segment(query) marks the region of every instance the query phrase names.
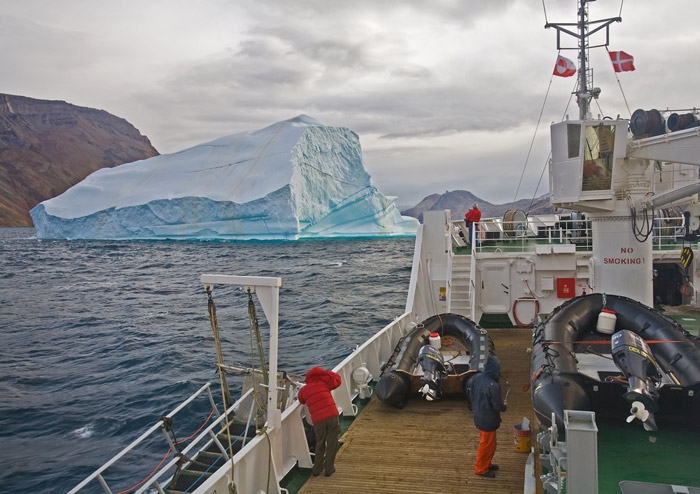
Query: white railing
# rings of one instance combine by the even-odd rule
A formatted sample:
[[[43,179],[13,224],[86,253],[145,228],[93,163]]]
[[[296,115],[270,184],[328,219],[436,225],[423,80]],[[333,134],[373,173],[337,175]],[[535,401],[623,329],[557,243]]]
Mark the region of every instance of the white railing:
[[[496,250],[502,252],[534,251],[536,244],[548,243],[553,244],[575,244],[578,250],[590,250],[592,245],[591,224],[582,217],[571,219],[571,215],[543,215],[529,216],[521,221],[505,221],[501,218],[487,218],[476,224],[477,238],[475,252]],[[653,218],[653,232],[651,236],[655,250],[673,249],[676,244],[682,243],[685,232],[685,222],[683,216],[661,216]],[[453,247],[467,246],[468,230],[463,220],[452,221]]]
[[[338,406],[346,416],[357,414],[357,410],[353,402],[360,392],[360,388],[370,380],[377,380],[399,340],[408,333],[415,325],[410,313],[405,313],[357,348],[334,369],[341,377],[342,385],[333,392],[334,398]],[[352,374],[360,367],[366,368],[369,372],[369,379],[364,382],[356,382]]]
[[[234,455],[232,467],[227,448],[219,442],[214,431],[222,428],[222,422],[235,411],[244,408],[241,403],[250,397],[253,390],[247,392],[228,409],[227,414],[220,414],[213,399],[209,382],[166,416],[171,418],[204,393],[208,396],[217,419],[200,432],[180,453],[194,459],[197,452],[215,442],[226,463],[215,471],[206,473],[210,477],[192,493],[228,492],[229,483],[235,483],[238,492],[259,492],[282,493],[281,481],[294,467],[311,468],[312,464],[303,424],[305,408],[296,400],[282,412],[278,426],[265,425],[248,443],[242,435],[243,447]],[[415,326],[413,314],[405,313],[393,321],[356,349],[334,369],[341,377],[342,385],[333,392],[336,403],[344,416],[354,416],[359,412],[354,402],[358,396],[367,397],[369,381],[378,379],[399,340]],[[68,493],[76,493],[88,486],[93,490],[97,481],[106,493],[112,493],[103,474],[128,455],[132,462],[139,451],[138,447],[151,438],[156,431],[163,430],[166,440],[165,446],[171,448],[168,454],[173,454],[172,459],[130,489],[138,493],[154,489],[161,494],[171,480],[180,459],[172,453],[175,448],[162,419]],[[210,283],[228,281],[210,276],[204,280]],[[368,372],[354,372],[361,368],[366,368]]]
[[[306,438],[303,432],[303,406],[296,400],[282,415],[281,426],[256,437],[234,456],[234,480],[238,492],[264,492],[281,494],[285,490],[278,484],[295,465],[305,468],[311,468],[312,464],[308,456],[297,453],[307,447]],[[389,324],[363,344],[356,349],[333,370],[341,376],[342,385],[333,391],[334,399],[343,416],[355,416],[358,410],[354,402],[365,385],[372,379],[377,380],[399,340],[414,327],[412,315],[406,313]],[[231,468],[222,467],[194,492],[201,493],[228,492],[228,487],[231,480]],[[354,372],[361,367],[366,368],[370,374],[365,381],[358,382]],[[277,479],[267,466],[271,464],[277,475]],[[361,372],[357,375],[367,375]]]
[[[140,454],[139,448],[145,441],[150,439],[157,431],[161,430],[165,436],[164,445],[169,448],[168,455],[176,449],[166,429],[164,420],[162,418],[150,428],[106,463],[69,492],[68,494],[74,494],[97,481],[106,493],[112,493],[103,475],[108,470],[129,454]],[[171,419],[205,392],[212,407],[212,411],[218,418],[196,437],[182,452],[186,453],[192,450],[196,446],[201,446],[204,439],[208,439],[212,435],[211,431],[224,420],[226,416],[220,413],[216,405],[210,389],[210,383],[207,383],[172,411],[165,416]],[[141,491],[148,487],[153,486],[160,490],[157,486],[164,484],[163,475],[171,476],[178,459],[174,457],[170,462],[147,480],[143,485]],[[245,396],[230,408],[232,411]],[[222,455],[226,451],[222,449]]]

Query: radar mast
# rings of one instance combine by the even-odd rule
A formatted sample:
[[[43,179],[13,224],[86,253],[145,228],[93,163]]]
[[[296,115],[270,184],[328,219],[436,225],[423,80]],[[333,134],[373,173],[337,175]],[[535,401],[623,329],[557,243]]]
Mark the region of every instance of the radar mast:
[[[579,0],[578,19],[577,23],[546,23],[545,28],[553,28],[557,30],[557,50],[578,50],[578,88],[576,92],[580,120],[585,120],[590,117],[590,103],[593,98],[597,99],[601,90],[593,85],[593,71],[588,65],[588,55],[590,47],[607,47],[609,43],[609,26],[614,22],[621,22],[621,17],[590,21],[588,14],[588,4],[597,0]],[[579,40],[577,48],[570,48],[562,47],[561,33],[567,34]],[[589,42],[590,36],[604,29],[605,31],[605,43],[590,46]]]

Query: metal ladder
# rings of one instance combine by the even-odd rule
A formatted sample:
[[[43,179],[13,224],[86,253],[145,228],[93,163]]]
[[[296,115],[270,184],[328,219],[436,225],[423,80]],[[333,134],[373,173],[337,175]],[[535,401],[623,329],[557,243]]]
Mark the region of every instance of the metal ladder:
[[[451,255],[451,268],[450,287],[448,295],[448,312],[459,314],[471,319],[472,316],[471,311],[470,286],[471,282],[471,255]]]

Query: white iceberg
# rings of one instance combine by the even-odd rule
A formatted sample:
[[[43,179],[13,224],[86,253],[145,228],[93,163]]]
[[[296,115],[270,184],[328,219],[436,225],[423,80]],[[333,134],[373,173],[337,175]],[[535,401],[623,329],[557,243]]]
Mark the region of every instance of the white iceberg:
[[[403,236],[415,234],[419,222],[414,218],[401,216],[394,199],[381,194],[364,167],[359,139],[355,133],[345,128],[326,126],[307,116],[302,115],[259,130],[231,135],[178,152],[96,171],[61,195],[41,203],[30,211],[38,239],[295,239],[301,238]]]

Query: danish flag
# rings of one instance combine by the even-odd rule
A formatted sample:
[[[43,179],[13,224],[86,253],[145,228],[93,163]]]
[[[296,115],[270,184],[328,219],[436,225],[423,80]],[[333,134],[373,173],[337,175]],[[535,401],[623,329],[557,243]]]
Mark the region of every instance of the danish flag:
[[[611,51],[609,53],[611,61],[613,65],[614,71],[617,73],[627,71],[634,71],[635,69],[633,62],[634,62],[634,57],[627,53],[623,51]]]
[[[573,76],[576,72],[576,68],[574,62],[562,56],[558,56],[556,62],[553,74],[557,76],[564,77],[568,77]]]

